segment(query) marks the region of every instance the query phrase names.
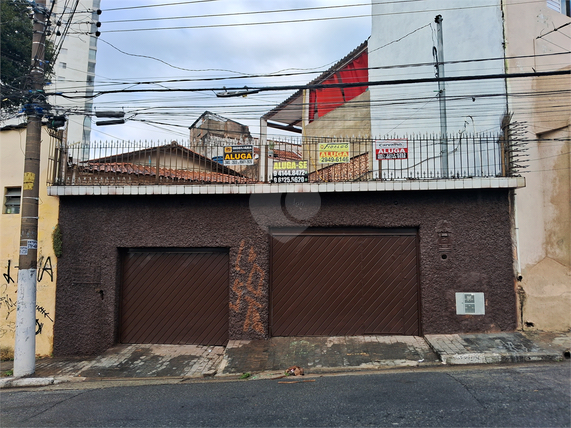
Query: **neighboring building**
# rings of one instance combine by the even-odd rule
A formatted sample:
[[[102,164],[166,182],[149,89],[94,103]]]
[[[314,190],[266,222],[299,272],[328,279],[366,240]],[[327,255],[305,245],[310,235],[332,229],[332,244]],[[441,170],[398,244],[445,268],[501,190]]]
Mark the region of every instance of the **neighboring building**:
[[[504,73],[503,23],[501,5],[503,0],[474,0],[459,2],[455,0],[428,0],[421,2],[372,2],[372,32],[369,43],[369,79],[374,82],[431,78],[436,77],[435,54],[444,60],[444,77],[473,76]],[[425,134],[440,133],[443,119],[440,112],[439,89],[437,83],[416,83],[412,84],[371,86],[371,121],[372,134],[377,137],[420,133]],[[446,82],[444,92],[446,100],[446,127],[449,134],[464,133],[499,132],[506,109],[506,87],[503,79],[480,81],[460,82]],[[442,16],[443,52],[438,52],[436,15]]]
[[[518,293],[519,327],[549,330],[568,330],[571,326],[571,239],[569,129],[571,104],[569,91],[571,80],[568,75],[551,77],[445,82],[446,119],[442,116],[437,83],[404,84],[371,87],[371,111],[373,135],[381,136],[417,132],[440,134],[444,119],[448,133],[512,132],[512,139],[527,142],[529,169],[523,171],[527,187],[518,189],[511,195],[515,259],[514,286]],[[460,4],[453,0],[429,0],[422,3],[422,10],[416,2],[374,3],[372,33],[369,44],[370,81],[431,78],[435,76],[434,55],[437,51],[436,14],[442,17],[443,51],[446,77],[474,76],[513,73],[570,70],[571,31],[568,0],[547,0],[535,2],[475,0]],[[448,163],[457,160],[457,156],[448,154]],[[511,120],[512,128],[504,127]]]
[[[369,94],[367,86],[353,86],[345,88],[318,88],[298,91],[262,117],[262,126],[269,127],[299,133],[306,137],[360,137],[367,138],[371,137],[370,126],[371,121],[369,103]],[[315,79],[308,83],[308,86],[325,85],[346,83],[351,84],[364,83],[368,81],[368,59],[367,40]]]
[[[243,125],[235,121],[211,112],[205,111],[190,127],[190,139],[192,145],[208,145],[210,139],[215,138],[225,138],[238,141],[252,138],[248,125]]]
[[[7,127],[0,129],[0,144],[2,155],[0,159],[0,188],[2,192],[2,212],[0,216],[0,267],[2,271],[0,283],[0,346],[14,349],[15,334],[21,218],[20,214],[21,194],[24,170],[24,151],[26,136],[26,124],[14,127]],[[53,347],[53,333],[55,314],[56,283],[58,261],[54,253],[52,236],[58,221],[58,208],[59,202],[57,197],[48,196],[46,183],[49,181],[48,154],[53,151],[55,139],[44,126],[42,132],[40,183],[39,197],[38,250],[36,315],[36,354],[41,355],[51,355]]]
[[[194,152],[222,164],[225,153],[224,148],[230,146],[240,146],[249,145],[253,146],[254,165],[248,166],[234,165],[233,169],[247,176],[258,178],[258,172],[266,174],[264,162],[263,171],[255,167],[260,159],[265,159],[267,154],[261,150],[266,150],[266,143],[269,149],[267,156],[275,161],[300,160],[301,145],[297,142],[292,143],[288,142],[270,140],[262,141],[252,136],[248,126],[206,110],[190,127],[190,147]]]
[[[262,134],[267,134],[267,127],[302,134],[304,144],[303,149],[309,160],[309,168],[312,173],[318,169],[316,143],[321,138],[360,138],[367,141],[364,149],[362,144],[353,144],[350,154],[351,159],[362,155],[367,152],[371,135],[370,94],[368,86],[352,86],[368,82],[368,43],[367,40],[307,85],[317,87],[296,92],[261,118]],[[373,167],[373,161],[371,156],[365,162],[361,160],[358,164],[364,166],[365,171]],[[334,84],[350,84],[350,87],[322,88],[318,85],[331,85]]]
[[[517,284],[518,288],[521,327],[544,330],[571,330],[571,130],[571,75],[567,75],[527,79],[508,80],[508,92],[515,95],[509,98],[509,108],[514,120],[529,124],[523,137],[528,141],[529,153],[529,168],[525,170],[526,188],[516,189],[514,202],[517,228],[518,256],[517,272],[521,279]],[[571,70],[571,20],[568,0],[553,0],[524,3],[516,0],[504,0],[507,67],[509,73]],[[534,94],[522,99],[517,94]]]
[[[71,21],[70,32],[66,34],[57,57],[50,87],[50,92],[73,91],[76,96],[85,95],[85,98],[77,98],[71,99],[60,97],[52,97],[49,101],[54,108],[54,114],[66,114],[68,120],[64,138],[71,143],[86,147],[90,140],[93,109],[93,101],[90,97],[94,91],[95,72],[97,49],[97,38],[95,34],[98,30],[97,25],[99,18],[97,11],[100,7],[101,0],[79,0],[74,14],[70,2],[60,0],[56,0],[55,13],[62,25],[55,29],[62,30]],[[82,159],[87,159],[90,155],[86,151],[82,155]],[[60,37],[55,37],[56,43],[59,43]],[[52,3],[48,0],[48,9]],[[52,24],[56,23],[52,18]]]

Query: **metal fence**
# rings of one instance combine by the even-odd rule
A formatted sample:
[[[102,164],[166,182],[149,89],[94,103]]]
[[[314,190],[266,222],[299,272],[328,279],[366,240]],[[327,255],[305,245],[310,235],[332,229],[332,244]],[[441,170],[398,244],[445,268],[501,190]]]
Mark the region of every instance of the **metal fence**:
[[[439,135],[378,138],[277,138],[265,140],[251,139],[210,138],[197,141],[159,143],[118,141],[92,142],[87,145],[77,145],[55,142],[50,155],[50,186],[75,185],[228,184],[328,182],[388,180],[418,180],[455,179],[479,177],[506,177],[518,175],[525,146],[521,140],[504,135],[473,135],[457,134],[443,139]]]

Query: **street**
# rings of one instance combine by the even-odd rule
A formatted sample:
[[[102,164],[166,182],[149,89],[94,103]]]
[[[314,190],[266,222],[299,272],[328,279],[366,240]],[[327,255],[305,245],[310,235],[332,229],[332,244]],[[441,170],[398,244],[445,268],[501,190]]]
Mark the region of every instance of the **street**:
[[[314,426],[427,426],[456,427],[481,426],[518,427],[570,427],[571,365],[566,361],[561,363],[426,369],[422,371],[408,370],[315,377],[309,376],[276,380],[190,381],[174,384],[105,387],[105,382],[87,382],[40,389],[1,391],[1,426],[6,427],[106,427],[185,426]],[[306,381],[298,383],[280,383],[294,380]]]

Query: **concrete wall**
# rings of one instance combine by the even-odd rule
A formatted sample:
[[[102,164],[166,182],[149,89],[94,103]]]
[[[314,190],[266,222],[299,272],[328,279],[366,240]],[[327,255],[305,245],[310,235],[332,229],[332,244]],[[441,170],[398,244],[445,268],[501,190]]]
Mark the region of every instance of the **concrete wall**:
[[[427,0],[420,2],[373,2],[372,33],[369,42],[369,81],[384,81],[435,77],[433,48],[436,44],[436,15],[443,16],[444,61],[456,61],[500,58],[494,61],[445,64],[445,77],[503,73],[503,34],[501,6],[500,0],[472,0],[466,3],[455,0]],[[438,87],[437,83],[385,86],[371,86],[371,102],[372,134],[376,137],[421,133],[440,133],[439,106],[437,95]],[[495,80],[446,83],[448,133],[492,131],[498,131],[506,106],[504,80]],[[403,67],[392,66],[428,64],[423,66]]]
[[[368,90],[341,106],[321,117],[316,119],[312,123],[304,119],[303,132],[303,136],[308,138],[317,137],[327,137],[340,138],[340,142],[344,138],[352,138],[352,143],[350,146],[350,158],[372,151],[372,144],[369,140],[371,135],[370,93]],[[304,157],[309,160],[309,173],[322,169],[323,165],[317,163],[318,156],[318,142],[305,139],[303,141],[303,149]],[[303,116],[305,118],[309,117],[308,112],[309,104],[305,104]],[[372,162],[373,156],[369,156],[369,161],[368,170],[372,170],[373,166]],[[358,141],[360,137],[364,141]]]
[[[422,308],[422,324],[425,333],[508,331],[516,328],[516,317],[508,190],[481,190],[473,191],[327,193],[294,194],[246,195],[157,196],[61,197],[60,222],[63,233],[64,253],[59,262],[54,351],[56,355],[100,353],[117,342],[120,297],[120,249],[131,247],[221,247],[230,249],[230,339],[264,339],[268,336],[270,258],[268,227],[308,226],[325,227],[413,227],[419,230],[419,261]],[[486,316],[459,316],[455,314],[455,292],[484,292],[486,297]],[[245,284],[256,263],[263,291],[255,294],[243,286],[242,304],[237,306],[238,296],[231,286],[238,280]],[[438,241],[441,230],[451,235],[451,248],[446,259],[441,258]],[[246,305],[246,296],[256,303]]]
[[[528,123],[524,137],[528,140],[529,168],[525,170],[526,188],[516,190],[516,206],[517,236],[519,244],[519,259],[517,267],[522,277],[519,307],[523,309],[519,319],[522,329],[567,330],[571,328],[571,218],[571,152],[570,145],[571,99],[569,92],[571,77],[567,76],[508,80],[509,93],[516,95],[533,92],[535,97],[510,97],[510,109],[514,114],[514,120]],[[571,21],[569,17],[548,8],[545,2],[522,3],[516,0],[506,0],[505,12],[506,52],[508,57],[517,57],[507,61],[509,72],[524,72],[561,70],[570,68],[571,55],[551,55],[571,50],[571,25],[552,31]]]
[[[305,123],[303,127],[303,135],[306,137],[356,137],[369,138],[371,134],[370,92],[366,91],[355,98],[323,116],[310,123]],[[305,104],[304,109],[309,107]]]
[[[53,338],[53,328],[55,317],[55,292],[57,276],[57,259],[54,254],[52,242],[52,233],[58,221],[58,198],[46,194],[48,152],[50,138],[43,128],[41,154],[39,221],[38,228],[38,256],[36,312],[36,352],[39,356],[52,354]],[[2,272],[0,279],[0,346],[14,350],[16,311],[21,218],[19,214],[5,214],[3,209],[0,218],[0,268]],[[26,133],[26,128],[0,132],[1,146],[0,167],[0,189],[2,193],[2,203],[4,206],[4,196],[6,187],[22,187],[24,167],[24,156]]]

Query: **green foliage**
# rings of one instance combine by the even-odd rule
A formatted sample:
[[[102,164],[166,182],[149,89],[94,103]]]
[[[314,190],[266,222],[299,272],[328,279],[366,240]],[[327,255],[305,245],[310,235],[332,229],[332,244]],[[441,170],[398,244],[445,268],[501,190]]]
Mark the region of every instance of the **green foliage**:
[[[251,373],[247,372],[247,373],[242,374],[240,378],[241,379],[246,379],[250,377],[251,377]]]
[[[26,101],[25,92],[29,83],[28,75],[30,71],[32,47],[33,23],[29,16],[27,8],[31,3],[26,0],[0,0],[0,17],[2,24],[0,35],[0,72],[1,106],[2,110],[16,110]],[[53,45],[47,42],[45,57],[46,63],[45,70],[46,76],[51,73],[54,54]]]
[[[55,256],[58,258],[62,257],[63,250],[62,233],[58,223],[54,229],[54,230],[52,234],[53,248]]]

